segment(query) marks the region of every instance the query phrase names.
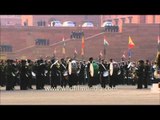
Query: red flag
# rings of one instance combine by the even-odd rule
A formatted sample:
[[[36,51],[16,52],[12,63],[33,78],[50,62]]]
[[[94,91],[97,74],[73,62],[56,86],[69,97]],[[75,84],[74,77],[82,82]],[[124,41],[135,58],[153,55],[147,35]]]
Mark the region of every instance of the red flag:
[[[130,49],[134,47],[135,45],[132,40],[130,36],[129,35],[129,39],[128,48]]]
[[[62,42],[63,40],[63,44],[62,53],[65,54],[65,45],[64,36]]]
[[[81,55],[84,55],[84,45],[85,47],[84,40],[84,34],[82,37],[82,48]]]

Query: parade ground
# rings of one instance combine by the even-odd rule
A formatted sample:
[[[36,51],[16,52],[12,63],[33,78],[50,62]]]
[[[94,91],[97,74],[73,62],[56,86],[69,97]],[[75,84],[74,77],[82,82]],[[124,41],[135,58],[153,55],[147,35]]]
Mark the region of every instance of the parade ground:
[[[100,86],[94,86],[94,88],[90,89],[89,90],[87,86],[80,86],[73,89],[66,88],[65,90],[61,90],[59,87],[57,90],[50,89],[50,86],[45,86],[45,90],[35,90],[35,86],[33,86],[34,89],[24,91],[20,90],[19,91],[19,86],[16,86],[14,91],[7,91],[6,92],[5,87],[1,87],[0,96],[0,104],[3,105],[160,105],[160,93],[158,92],[152,92],[151,87],[150,85],[148,89],[136,89],[137,86],[118,85],[116,89],[103,89],[102,90]]]

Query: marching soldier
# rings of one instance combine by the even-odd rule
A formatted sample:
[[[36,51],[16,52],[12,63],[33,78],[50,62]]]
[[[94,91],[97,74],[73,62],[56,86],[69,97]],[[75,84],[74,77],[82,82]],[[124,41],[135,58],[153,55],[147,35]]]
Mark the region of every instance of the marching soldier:
[[[78,68],[77,64],[75,60],[69,59],[68,67],[69,79],[68,83],[69,81],[69,86],[71,89],[73,85],[77,85],[77,72]]]
[[[58,84],[60,80],[60,74],[59,67],[58,63],[59,65],[58,60],[52,59],[54,60],[51,60],[52,63],[50,67],[51,75],[51,88],[52,88],[56,89]]]
[[[5,72],[6,74],[6,90],[14,90],[14,82],[15,72],[13,64],[13,60],[7,60],[7,64]]]
[[[137,89],[142,89],[142,85],[144,80],[144,71],[145,73],[144,65],[144,61],[143,60],[139,60],[138,65],[137,75],[138,77],[137,85]]]
[[[109,75],[110,79],[109,86],[111,88],[115,88],[116,86],[117,73],[118,75],[117,71],[118,73],[117,69],[114,69],[117,67],[115,63],[114,64],[112,59],[110,59],[109,70]]]
[[[82,62],[80,62],[80,66],[79,79],[79,83],[80,85],[84,85],[85,83],[85,64]]]
[[[28,87],[29,89],[33,89],[32,86],[32,77],[33,65],[31,60],[27,60],[28,72]]]
[[[1,87],[5,86],[5,66],[3,61],[1,61],[0,64],[0,86],[3,86]]]
[[[62,89],[63,87],[66,88],[67,83],[68,79],[68,75],[67,66],[65,61],[62,57],[60,66],[61,76],[62,77],[61,80],[62,78],[61,84]]]
[[[28,86],[28,76],[29,78],[28,73],[28,66],[26,64],[26,60],[22,60],[21,62],[20,73],[20,90],[27,90]]]
[[[45,64],[44,64],[42,59],[41,59],[37,61],[36,74],[36,88],[37,90],[44,89],[44,78],[45,68]]]
[[[90,89],[93,85],[94,75],[93,61],[93,58],[91,56],[89,59],[88,68],[87,66],[88,78],[88,85]]]
[[[100,78],[101,82],[100,80],[101,86],[103,88],[107,87],[106,86],[106,80],[108,76],[108,71],[107,66],[104,61],[103,59],[101,64],[100,62],[99,68],[100,72]]]

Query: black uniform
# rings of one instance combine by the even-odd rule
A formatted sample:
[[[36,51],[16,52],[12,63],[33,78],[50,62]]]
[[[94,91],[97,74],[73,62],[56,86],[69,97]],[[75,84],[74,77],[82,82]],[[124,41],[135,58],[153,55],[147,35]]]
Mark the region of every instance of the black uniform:
[[[149,65],[149,61],[147,59],[145,66],[145,72],[144,81],[143,79],[144,88],[148,88],[148,84],[150,80],[150,74],[151,66]]]
[[[78,82],[77,70],[78,70],[78,66],[77,66],[77,63],[73,63],[73,62],[71,62],[72,60],[70,60],[68,65],[71,64],[71,74],[69,74],[69,80],[68,83],[69,83],[69,87],[72,88],[73,85],[77,85],[77,82]],[[69,66],[68,67],[69,67]]]
[[[38,60],[37,63],[38,63],[36,67],[36,89],[44,89],[44,82],[45,78],[44,80],[45,67],[45,63],[44,65],[43,60]]]
[[[24,60],[22,60],[21,64],[22,64],[20,68],[20,89],[23,90],[27,90],[28,86],[28,66],[26,65],[26,61]]]
[[[3,86],[1,87],[5,86],[5,67],[3,62],[1,62],[0,65],[0,86]]]
[[[79,75],[79,83],[80,85],[84,85],[85,83],[85,63],[84,65],[81,61],[80,64],[80,71],[78,77]]]
[[[100,74],[100,79],[101,87],[104,88],[106,87],[106,81],[108,77],[109,76],[103,76],[104,72],[108,72],[107,65],[102,62],[99,66]]]
[[[90,69],[90,65],[92,64],[93,60],[92,56],[91,58],[89,58],[90,63],[89,61],[87,68],[88,82],[88,86],[91,88],[93,86],[94,76],[91,76]]]
[[[144,66],[144,62],[145,61],[141,60],[140,59],[138,68],[137,73],[138,79],[137,84],[137,86],[138,84],[137,89],[142,89],[142,85],[144,80],[144,73],[145,71]]]
[[[51,88],[57,88],[57,86],[60,82],[60,73],[59,69],[55,63],[56,62],[52,60],[52,63],[50,67],[51,75]]]
[[[12,65],[13,61],[11,60],[7,60],[7,64],[8,63],[5,70],[6,76],[6,90],[13,90],[14,89],[14,85],[15,81],[14,83],[15,72],[13,64]]]
[[[65,74],[63,73],[67,72],[67,74],[68,74],[67,70],[67,66],[65,62],[63,60],[60,66],[61,76],[61,87],[66,87],[68,80],[68,75],[63,75]]]

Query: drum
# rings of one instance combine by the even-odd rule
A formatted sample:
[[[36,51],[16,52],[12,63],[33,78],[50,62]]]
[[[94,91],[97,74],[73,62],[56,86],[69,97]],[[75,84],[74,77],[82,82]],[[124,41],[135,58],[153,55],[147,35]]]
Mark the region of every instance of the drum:
[[[103,77],[108,77],[109,73],[108,71],[104,71],[103,73]]]
[[[63,74],[65,80],[68,80],[68,72],[66,70]]]
[[[154,72],[154,76],[156,79],[160,79],[160,70],[155,70]]]

